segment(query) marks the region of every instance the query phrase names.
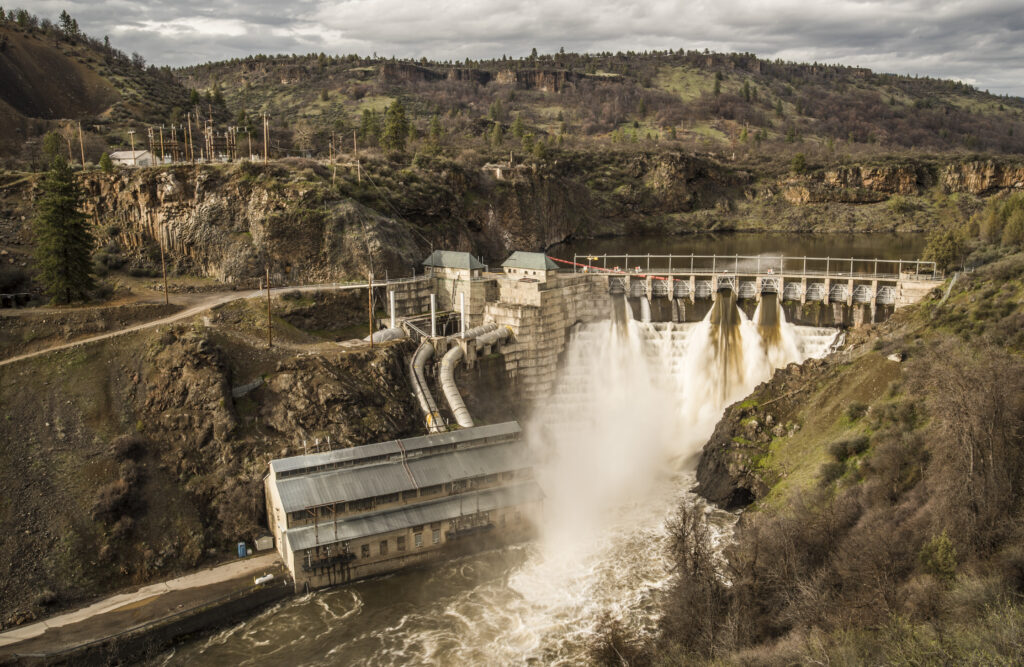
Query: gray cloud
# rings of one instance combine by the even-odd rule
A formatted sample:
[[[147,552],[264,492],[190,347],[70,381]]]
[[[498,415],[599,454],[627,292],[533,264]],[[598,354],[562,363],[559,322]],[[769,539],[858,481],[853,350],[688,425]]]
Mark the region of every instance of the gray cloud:
[[[879,71],[960,79],[996,93],[1024,95],[1024,15],[1019,0],[833,0],[824,4],[799,0],[638,0],[630,5],[617,0],[526,0],[515,4],[504,0],[221,0],[212,7],[209,0],[148,1],[132,0],[38,0],[21,4],[41,16],[53,18],[66,8],[90,35],[109,35],[113,43],[126,52],[139,52],[154,64],[185,65],[261,53],[353,53],[453,59],[522,56],[533,48],[550,53],[561,47],[576,51],[610,51],[678,48],[752,52],[762,57],[866,66]]]

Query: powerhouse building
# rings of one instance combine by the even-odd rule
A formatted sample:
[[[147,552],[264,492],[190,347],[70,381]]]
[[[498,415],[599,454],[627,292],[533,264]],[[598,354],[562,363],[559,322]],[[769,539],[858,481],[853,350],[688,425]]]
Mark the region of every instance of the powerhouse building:
[[[275,460],[271,462],[265,482],[268,522],[278,549],[293,576],[297,592],[393,571],[454,553],[528,538],[532,530],[529,518],[541,510],[543,494],[533,477],[533,460],[518,423],[508,422]]]

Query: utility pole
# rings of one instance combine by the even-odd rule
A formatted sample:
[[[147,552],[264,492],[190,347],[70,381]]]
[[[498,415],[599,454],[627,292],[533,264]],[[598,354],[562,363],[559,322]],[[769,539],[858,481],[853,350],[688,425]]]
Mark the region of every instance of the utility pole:
[[[163,130],[163,125],[161,125],[159,130],[160,148],[160,155],[161,165],[165,164],[164,163],[165,157],[164,143]]]
[[[161,265],[163,278],[163,282],[165,301],[165,305],[169,305],[169,295],[168,288],[164,246],[164,236],[162,227],[158,230],[159,236],[161,259]],[[151,215],[151,220],[152,218],[152,212]]]
[[[82,131],[81,122],[78,122],[78,132],[83,170],[85,169],[85,161],[84,146],[83,135]]]
[[[247,126],[246,130],[248,142],[248,154],[247,159],[251,161],[252,157],[252,153],[251,132]]]
[[[357,135],[356,131],[354,129],[353,134],[354,151],[356,159],[357,167],[357,180],[361,185],[361,166],[358,152]]]
[[[370,349],[373,350],[373,341],[372,337],[374,332],[373,329],[373,298],[372,294],[373,282],[373,276],[372,272],[368,274],[368,294],[369,328]]]
[[[263,116],[263,122],[264,144],[264,164],[266,165],[268,162],[268,138],[269,134],[268,127],[268,121],[266,113],[264,111]]]
[[[191,111],[187,115],[187,142],[189,158],[193,166],[195,164],[195,158],[193,141],[192,128]]]
[[[130,137],[131,144],[132,158],[132,162],[133,166],[137,166],[137,159],[135,153],[134,139],[135,129],[129,129],[128,133]]]
[[[268,348],[272,347],[272,331],[271,308],[270,280],[269,265],[267,265],[266,270],[267,298],[267,324]]]

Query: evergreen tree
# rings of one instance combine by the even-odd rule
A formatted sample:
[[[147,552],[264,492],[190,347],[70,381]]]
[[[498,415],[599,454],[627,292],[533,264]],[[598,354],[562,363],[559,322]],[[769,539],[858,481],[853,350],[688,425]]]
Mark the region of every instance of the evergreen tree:
[[[399,100],[395,99],[393,103],[388,107],[385,117],[385,124],[382,139],[382,145],[386,148],[397,151],[404,151],[406,139],[409,135],[409,123],[406,117],[404,108]]]
[[[114,166],[110,157],[108,153],[104,152],[101,157],[99,161],[99,166],[103,172],[108,174],[113,172]]]
[[[444,134],[444,130],[436,113],[431,120],[429,128],[429,133],[430,139],[435,145],[439,144]]]
[[[375,112],[368,108],[363,110],[360,126],[360,135],[363,140],[368,143],[374,142],[379,138],[380,132],[379,120]]]
[[[499,148],[503,142],[503,129],[501,123],[494,123],[490,136],[490,142],[493,148]]]
[[[69,37],[74,36],[76,31],[76,26],[74,21],[67,11],[63,10],[59,16],[59,24],[62,31]]]
[[[93,238],[89,230],[86,217],[80,210],[82,196],[69,165],[62,157],[56,156],[41,186],[43,192],[38,202],[34,228],[36,245],[35,254],[38,277],[53,301],[66,303],[85,298],[95,285],[91,271],[91,254],[93,246]]]
[[[518,113],[512,125],[512,131],[515,137],[521,140],[525,134],[525,128],[522,122],[521,117]]]

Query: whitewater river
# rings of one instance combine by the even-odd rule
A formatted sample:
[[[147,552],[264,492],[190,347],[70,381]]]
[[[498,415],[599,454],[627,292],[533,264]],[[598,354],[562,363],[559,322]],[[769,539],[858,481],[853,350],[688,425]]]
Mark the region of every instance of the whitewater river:
[[[749,321],[729,298],[720,298],[704,322],[685,324],[635,322],[624,302],[618,302],[608,321],[579,327],[571,336],[555,393],[524,425],[528,442],[545,460],[537,475],[546,495],[544,515],[537,518],[541,537],[533,542],[287,600],[250,619],[211,636],[189,642],[160,657],[155,664],[180,665],[440,665],[581,664],[597,628],[607,619],[618,620],[639,637],[655,631],[659,596],[672,579],[665,555],[665,521],[681,503],[704,505],[691,494],[695,458],[724,409],[786,363],[824,354],[836,331],[793,326],[782,321],[774,301]],[[726,539],[736,516],[704,507],[721,538]],[[902,257],[913,257],[923,241],[901,242]],[[870,258],[873,241],[850,249],[850,255]],[[891,251],[894,240],[872,237]],[[827,254],[843,256],[834,246]]]

